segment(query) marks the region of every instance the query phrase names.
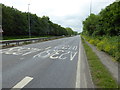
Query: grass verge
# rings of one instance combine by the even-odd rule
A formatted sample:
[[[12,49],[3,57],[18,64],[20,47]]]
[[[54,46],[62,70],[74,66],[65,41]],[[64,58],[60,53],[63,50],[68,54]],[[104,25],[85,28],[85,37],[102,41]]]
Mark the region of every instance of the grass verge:
[[[101,62],[98,57],[92,50],[85,42],[83,38],[82,37],[83,46],[84,46],[88,61],[89,64],[92,77],[94,83],[97,87],[98,88],[118,88],[118,84],[117,83],[113,78],[109,71],[107,69]]]

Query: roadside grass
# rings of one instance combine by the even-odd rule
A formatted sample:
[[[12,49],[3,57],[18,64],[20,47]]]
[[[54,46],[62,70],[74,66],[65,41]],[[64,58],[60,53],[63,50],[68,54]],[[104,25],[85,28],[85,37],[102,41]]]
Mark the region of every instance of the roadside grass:
[[[85,42],[83,38],[82,37],[82,42],[85,49],[85,50],[87,57],[90,68],[91,73],[94,84],[98,87],[96,88],[118,88],[118,84],[117,83],[112,76],[105,66],[102,64],[98,57],[92,50]]]

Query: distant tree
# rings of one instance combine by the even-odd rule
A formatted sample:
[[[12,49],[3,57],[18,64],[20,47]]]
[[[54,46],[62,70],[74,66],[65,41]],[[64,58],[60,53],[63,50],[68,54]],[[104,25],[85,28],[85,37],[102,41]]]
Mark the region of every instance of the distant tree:
[[[68,35],[73,35],[74,33],[72,29],[68,27],[66,28]]]
[[[9,7],[2,4],[0,4],[2,7],[2,16],[3,16],[2,20],[2,24],[4,32],[4,34],[3,32],[4,36],[19,36],[24,35],[22,36],[28,35],[29,30],[28,27],[28,13],[26,12],[22,12],[12,7]],[[32,36],[39,36],[50,35],[55,36],[68,35],[72,35],[74,31],[70,29],[68,30],[60,25],[56,24],[51,21],[50,20],[48,16],[39,17],[35,14],[30,13],[30,28]],[[1,14],[0,16],[1,18]]]

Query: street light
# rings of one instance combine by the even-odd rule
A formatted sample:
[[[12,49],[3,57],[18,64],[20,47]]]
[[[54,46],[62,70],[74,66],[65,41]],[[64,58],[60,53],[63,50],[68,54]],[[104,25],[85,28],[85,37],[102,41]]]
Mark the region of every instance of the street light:
[[[28,24],[29,34],[29,38],[31,38],[31,34],[30,25],[30,18],[29,7],[30,4],[28,4]]]
[[[92,0],[90,2],[90,15],[92,11]]]

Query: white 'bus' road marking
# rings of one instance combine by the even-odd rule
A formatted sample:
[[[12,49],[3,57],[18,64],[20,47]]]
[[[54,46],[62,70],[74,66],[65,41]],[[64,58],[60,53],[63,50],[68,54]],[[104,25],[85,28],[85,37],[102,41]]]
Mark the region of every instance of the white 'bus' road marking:
[[[33,56],[33,58],[39,57],[40,59],[40,57],[45,58],[49,57],[53,52],[56,52],[53,50],[49,50],[51,49],[44,51],[40,53]]]
[[[77,50],[77,46],[75,46],[74,45],[73,50]]]
[[[50,56],[51,59],[56,59],[60,57],[55,55],[59,55],[60,53],[58,52],[65,52],[62,50],[56,50],[58,51],[54,51],[56,52],[51,55]],[[55,58],[55,56],[56,56],[56,57]]]
[[[74,52],[71,52],[70,59],[72,61],[76,55],[77,53],[76,51],[73,56],[72,53]]]
[[[28,76],[27,76],[24,78],[11,89],[11,90],[15,88],[20,88],[20,89],[27,85],[33,78]]]
[[[59,56],[59,59],[66,59],[67,57],[62,58],[63,56],[70,53],[70,51],[66,52],[68,53],[64,53]]]
[[[41,49],[36,49],[35,51],[35,48],[32,52],[32,50],[23,54],[22,56],[23,56],[36,52],[43,50]]]
[[[46,49],[46,50],[51,48],[52,47],[48,47],[44,49]]]

